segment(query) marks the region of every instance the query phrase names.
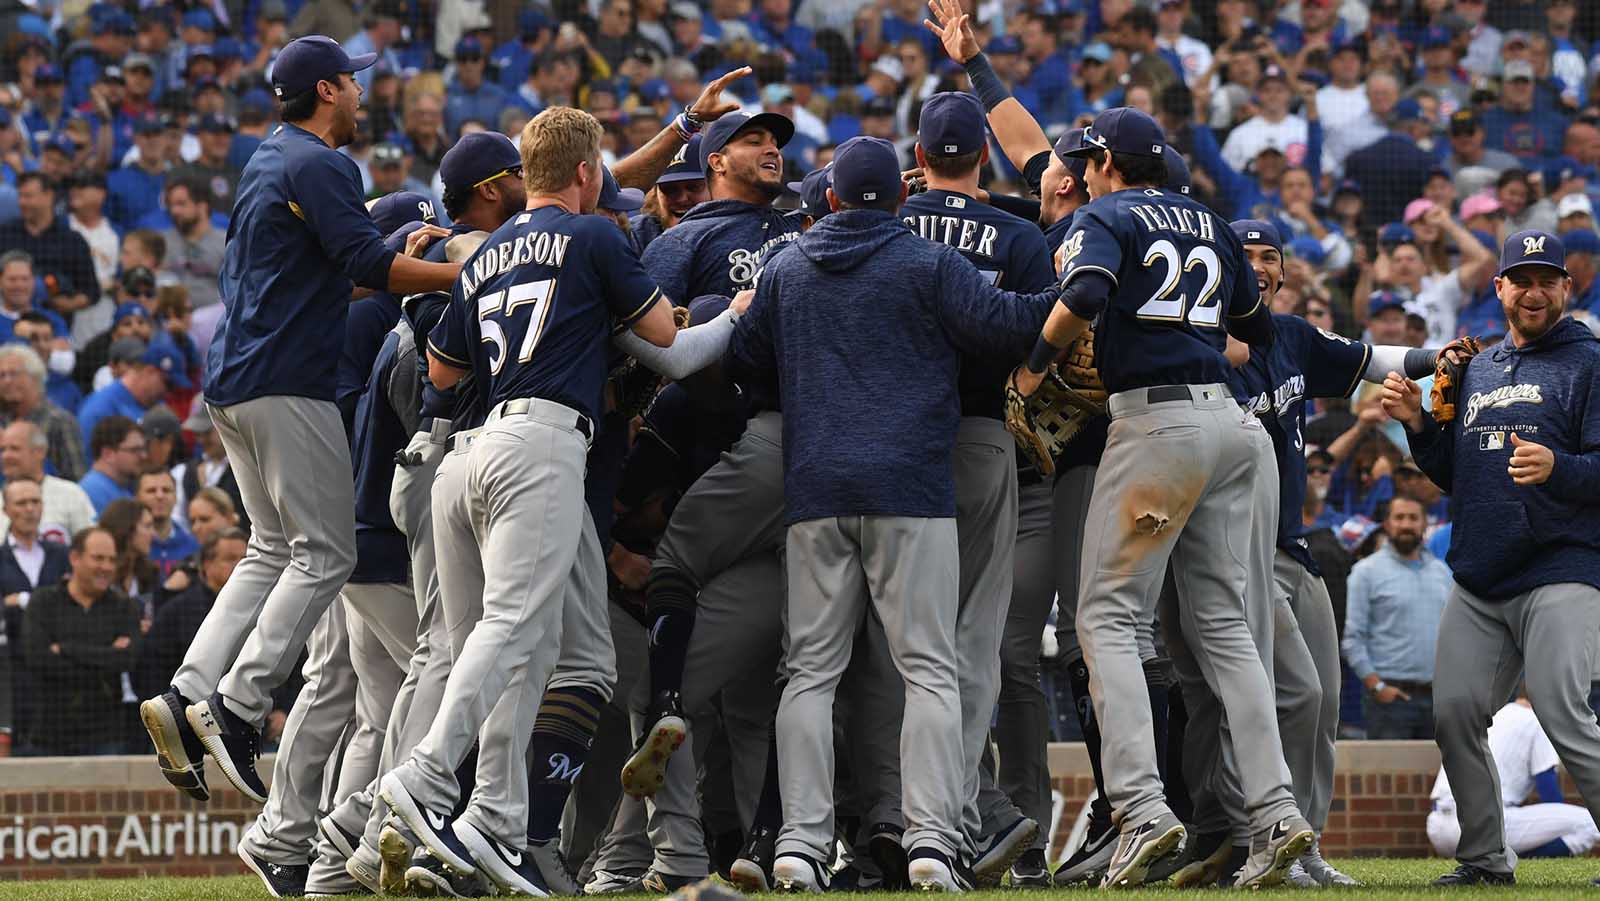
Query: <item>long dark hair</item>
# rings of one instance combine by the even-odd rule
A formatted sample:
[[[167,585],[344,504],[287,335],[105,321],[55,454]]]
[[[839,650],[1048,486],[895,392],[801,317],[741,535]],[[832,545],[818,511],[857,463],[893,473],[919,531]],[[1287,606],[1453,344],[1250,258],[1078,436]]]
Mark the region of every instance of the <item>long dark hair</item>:
[[[132,546],[131,539],[146,510],[137,500],[123,498],[110,502],[101,515],[99,525],[112,535],[117,549],[117,559],[116,582],[119,589],[125,589],[130,577],[136,579],[143,590],[150,591],[159,586],[159,570],[146,554]]]

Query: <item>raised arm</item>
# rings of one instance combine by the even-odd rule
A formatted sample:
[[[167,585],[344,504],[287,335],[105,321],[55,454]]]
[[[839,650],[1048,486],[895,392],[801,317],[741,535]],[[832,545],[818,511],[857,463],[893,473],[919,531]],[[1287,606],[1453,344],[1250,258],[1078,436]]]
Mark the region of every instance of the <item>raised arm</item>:
[[[668,167],[680,148],[703,126],[740,107],[738,103],[723,103],[722,95],[728,85],[752,73],[754,69],[744,66],[729,72],[707,84],[695,102],[648,142],[612,167],[612,172],[620,187],[632,187],[647,191]]]
[[[990,127],[1004,154],[1020,172],[1037,153],[1051,151],[1051,145],[1041,126],[1003,84],[980,49],[968,15],[962,12],[959,0],[927,0],[933,20],[924,19],[924,25],[937,36],[951,58],[965,67],[977,95],[986,110]]]

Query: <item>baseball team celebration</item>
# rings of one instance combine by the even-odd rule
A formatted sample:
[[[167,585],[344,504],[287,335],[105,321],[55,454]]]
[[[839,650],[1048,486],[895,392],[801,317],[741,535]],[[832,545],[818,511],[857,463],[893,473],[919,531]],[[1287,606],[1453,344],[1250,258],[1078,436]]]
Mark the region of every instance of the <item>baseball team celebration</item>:
[[[56,898],[53,878],[121,877],[127,898],[670,894],[688,901],[770,892],[1276,888],[1373,893],[1403,887],[1592,886],[1581,859],[1600,838],[1600,67],[1600,4],[1570,0],[742,0],[0,0],[0,897]],[[1363,858],[1421,858],[1397,881]]]

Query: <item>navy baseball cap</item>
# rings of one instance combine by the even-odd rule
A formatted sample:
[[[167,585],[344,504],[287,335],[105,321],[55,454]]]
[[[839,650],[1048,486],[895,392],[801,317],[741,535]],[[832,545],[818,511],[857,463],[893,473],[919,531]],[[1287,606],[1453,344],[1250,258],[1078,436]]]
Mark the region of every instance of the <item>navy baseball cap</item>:
[[[360,71],[372,65],[377,59],[377,53],[364,53],[351,58],[336,41],[320,34],[294,39],[280,51],[272,67],[272,89],[279,99],[291,98],[313,89],[319,81],[336,79],[339,74]]]
[[[1342,194],[1352,194],[1358,197],[1362,196],[1362,189],[1360,183],[1353,179],[1347,178],[1340,181],[1334,192],[1335,197]]]
[[[1020,54],[1022,50],[1021,40],[1013,35],[1000,35],[991,39],[986,48],[986,53],[990,55],[1007,54]]]
[[[191,27],[210,32],[215,32],[217,24],[215,18],[209,10],[196,8],[185,14],[182,19],[182,27]]]
[[[1273,224],[1264,220],[1245,219],[1231,222],[1230,227],[1242,244],[1268,245],[1282,254],[1283,246],[1278,230]]]
[[[1393,291],[1384,290],[1374,292],[1370,295],[1368,303],[1368,319],[1374,318],[1381,313],[1394,309],[1405,311],[1405,301]]]
[[[1328,253],[1317,239],[1309,235],[1303,235],[1292,240],[1287,248],[1293,256],[1305,260],[1313,265],[1319,266],[1327,259]]]
[[[233,121],[226,116],[215,114],[209,114],[200,118],[197,127],[199,132],[224,133],[231,133],[237,130]]]
[[[899,157],[893,145],[886,140],[858,135],[844,142],[836,150],[832,175],[832,189],[841,202],[855,204],[879,203],[890,197],[898,198],[902,183]]]
[[[831,211],[826,194],[827,190],[831,185],[832,163],[807,174],[801,181],[788,183],[787,187],[802,198],[798,212],[817,218],[823,217]]]
[[[388,234],[384,239],[385,246],[396,253],[403,253],[408,239],[412,233],[428,224],[420,220],[406,222]]]
[[[408,222],[432,223],[437,220],[432,200],[423,194],[407,191],[390,193],[375,200],[369,208],[369,213],[380,233],[389,235]]]
[[[1389,118],[1390,123],[1398,123],[1423,119],[1423,112],[1419,103],[1411,98],[1403,98],[1395,104]]]
[[[974,95],[963,92],[941,92],[933,95],[923,104],[919,120],[918,141],[925,152],[940,156],[958,156],[977,152],[983,147],[986,135],[984,110]]]
[[[1191,191],[1192,177],[1190,169],[1182,154],[1168,144],[1164,154],[1167,171],[1167,179],[1165,187],[1169,190],[1185,195],[1189,195]]]
[[[608,166],[602,165],[603,182],[597,204],[597,208],[609,211],[631,213],[643,207],[643,192],[633,188],[621,189]]]
[[[709,156],[715,153],[719,153],[726,144],[745,128],[758,127],[766,129],[773,134],[779,147],[785,146],[793,136],[795,129],[794,123],[786,117],[775,113],[765,112],[753,116],[740,112],[734,112],[722,116],[707,126],[701,135],[700,164],[702,174],[709,169]]]
[[[1071,155],[1070,151],[1077,150],[1082,144],[1084,128],[1073,128],[1064,133],[1056,142],[1053,149],[1055,154],[1063,161],[1072,176],[1082,185],[1086,176],[1087,162],[1084,157]]]
[[[510,138],[501,133],[484,131],[465,135],[445,153],[440,163],[439,175],[447,191],[458,192],[469,191],[498,174],[522,167],[521,153]]]
[[[701,135],[696,135],[679,149],[669,166],[657,180],[656,184],[670,183],[705,179],[705,174],[701,166],[702,157],[701,153],[702,139]]]
[[[1511,235],[1506,239],[1502,249],[1501,262],[1497,275],[1504,275],[1511,269],[1525,265],[1543,265],[1553,267],[1566,276],[1565,249],[1562,239],[1553,234],[1537,230],[1524,230]]]
[[[468,35],[459,39],[455,47],[455,58],[459,59],[463,57],[480,58],[484,56],[486,51],[483,42],[474,36]]]
[[[1452,36],[1448,30],[1440,26],[1431,26],[1424,30],[1420,43],[1422,49],[1425,50],[1452,46]]]
[[[1379,233],[1378,238],[1379,244],[1395,244],[1415,242],[1416,238],[1413,230],[1408,226],[1402,223],[1390,223],[1383,226]]]
[[[1581,253],[1595,255],[1600,255],[1600,234],[1588,229],[1578,229],[1561,235],[1561,240],[1567,254]]]
[[[149,343],[140,359],[142,363],[154,366],[160,369],[171,387],[186,390],[192,388],[192,384],[185,371],[182,356],[176,347],[168,340],[163,337],[159,337]]]
[[[1091,125],[1084,130],[1081,146],[1067,154],[1073,156],[1086,156],[1096,149],[1154,158],[1164,158],[1166,141],[1163,129],[1151,116],[1131,107],[1120,107],[1100,113]]]
[[[547,16],[540,10],[536,8],[529,8],[520,13],[518,20],[519,34],[528,38],[536,37],[542,32],[550,29],[551,24]]]
[[[138,316],[147,319],[152,318],[149,310],[141,303],[130,301],[118,305],[115,309],[112,323],[114,327],[130,317]]]
[[[134,124],[134,134],[145,135],[160,133],[164,128],[164,123],[159,116],[147,113],[136,120]]]

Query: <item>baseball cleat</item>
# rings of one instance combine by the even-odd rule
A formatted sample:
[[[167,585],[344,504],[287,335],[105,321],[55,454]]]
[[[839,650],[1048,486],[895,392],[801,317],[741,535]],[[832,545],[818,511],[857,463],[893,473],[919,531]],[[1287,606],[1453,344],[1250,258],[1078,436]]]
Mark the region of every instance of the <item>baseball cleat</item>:
[[[638,883],[644,874],[645,870],[612,870],[596,869],[591,872],[590,880],[583,887],[584,894],[591,895],[619,894]]]
[[[1066,886],[1085,883],[1097,886],[1107,870],[1119,836],[1117,830],[1107,823],[1101,832],[1085,834],[1083,842],[1075,853],[1054,872],[1053,883],[1057,886]]]
[[[347,858],[353,856],[361,841],[361,835],[347,830],[343,827],[330,815],[320,819],[318,823],[318,832],[342,857]]]
[[[185,712],[190,703],[173,688],[161,695],[142,702],[139,709],[140,717],[151,738],[163,776],[171,784],[195,800],[204,801],[209,800],[209,791],[204,776],[205,749],[187,719]]]
[[[650,725],[645,732],[633,754],[626,762],[621,773],[622,789],[629,797],[650,799],[663,784],[671,755],[681,746],[687,735],[688,727],[677,692],[661,692],[651,705]]]
[[[1300,815],[1292,815],[1274,823],[1270,829],[1252,837],[1249,856],[1236,881],[1236,886],[1246,888],[1263,888],[1281,884],[1292,864],[1312,846],[1316,834]]]
[[[697,883],[707,877],[685,876],[659,872],[652,866],[643,875],[622,889],[621,893],[632,894],[646,893],[659,896],[669,894]]]
[[[879,823],[872,827],[868,843],[869,855],[880,871],[880,888],[891,891],[906,891],[910,886],[907,856],[902,843],[903,829],[891,823]]]
[[[1296,889],[1316,889],[1322,887],[1308,873],[1297,859],[1296,861],[1292,862],[1284,875],[1283,884]]]
[[[1171,877],[1172,884],[1177,888],[1206,887],[1216,884],[1231,853],[1231,835],[1227,832],[1201,833],[1196,837],[1193,848],[1186,861]]]
[[[380,780],[380,796],[393,812],[430,851],[447,865],[465,875],[475,874],[477,867],[470,853],[455,834],[448,814],[424,807],[410,792],[399,778],[398,771],[391,771]]]
[[[1327,887],[1355,887],[1361,885],[1358,881],[1336,869],[1324,859],[1320,850],[1320,836],[1310,850],[1301,856],[1299,862],[1305,870],[1319,885]]]
[[[1101,886],[1105,888],[1135,888],[1143,885],[1148,871],[1165,857],[1182,852],[1187,832],[1181,822],[1170,811],[1148,819],[1121,832]]]
[[[256,770],[256,763],[260,755],[260,731],[228,710],[220,693],[214,693],[210,698],[188,706],[185,711],[186,720],[203,747],[207,756],[219,767],[226,778],[239,792],[257,803],[264,804],[267,800],[267,790]]]
[[[556,838],[540,842],[529,839],[525,853],[533,858],[545,880],[551,895],[575,896],[583,893],[573,877]]]
[[[912,848],[908,855],[908,875],[912,890],[924,892],[957,893],[970,890],[974,887],[972,872],[937,849],[929,847]]]
[[[796,852],[784,852],[777,856],[773,864],[773,891],[788,893],[821,893],[828,889],[829,881],[827,872],[822,864],[806,855]]]
[[[362,843],[357,847],[354,853],[345,860],[344,866],[347,874],[372,894],[380,894],[382,860],[377,851]]]
[[[1038,823],[1027,816],[1020,818],[981,841],[972,865],[978,886],[994,886],[999,884],[1001,879],[1014,861],[1031,846],[1038,833]]]
[[[729,868],[729,880],[745,893],[756,893],[770,891],[773,885],[772,870],[775,851],[776,831],[764,826],[755,828],[738,857]]]
[[[1044,850],[1040,848],[1030,848],[1022,853],[1008,870],[1006,884],[1012,888],[1046,888],[1052,886],[1052,875],[1048,867]]]
[[[381,862],[379,873],[379,893],[385,895],[402,895],[406,893],[407,872],[411,864],[417,845],[404,831],[398,822],[391,820],[384,825],[380,833],[378,851]]]
[[[1516,880],[1513,873],[1498,873],[1468,864],[1460,864],[1452,872],[1445,874],[1433,881],[1432,885],[1436,887],[1513,886]]]
[[[478,864],[480,870],[497,889],[499,894],[549,897],[552,892],[532,855],[501,842],[465,819],[458,819],[454,827],[457,836]]]
[[[237,852],[239,857],[262,882],[272,896],[278,898],[304,896],[309,869],[309,864],[297,864],[285,865],[274,863],[251,852],[245,844],[241,842]]]
[[[348,857],[325,843],[319,843],[315,857],[310,867],[304,891],[306,897],[332,897],[370,894],[368,889],[348,873],[346,865]]]
[[[475,898],[490,894],[489,886],[477,875],[463,876],[450,869],[424,848],[419,848],[405,874],[407,892],[413,896]]]

